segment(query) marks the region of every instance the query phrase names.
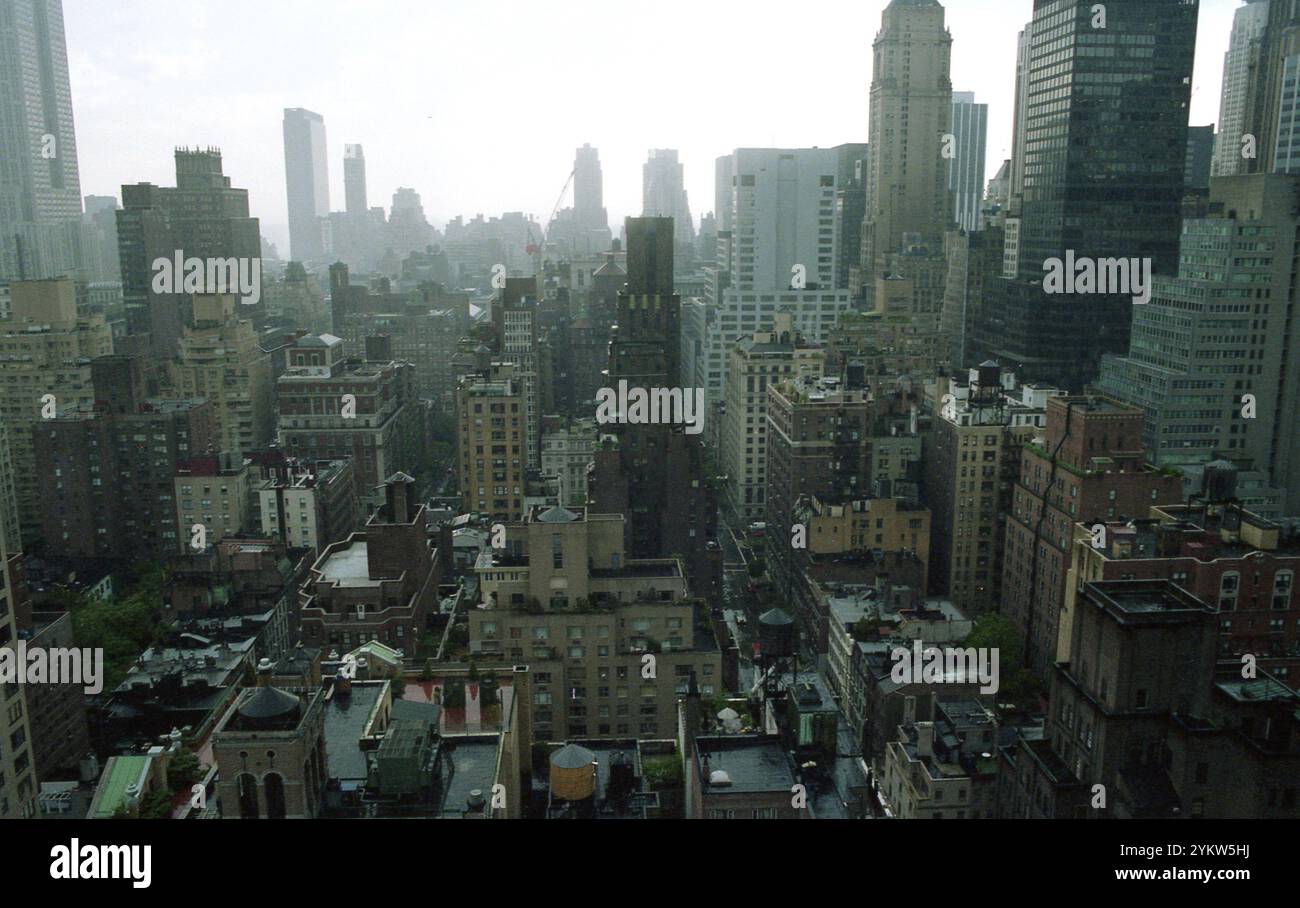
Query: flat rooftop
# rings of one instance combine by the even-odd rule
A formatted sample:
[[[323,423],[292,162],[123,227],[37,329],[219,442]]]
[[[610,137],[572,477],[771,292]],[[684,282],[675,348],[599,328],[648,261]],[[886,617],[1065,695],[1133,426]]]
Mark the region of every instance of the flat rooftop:
[[[320,568],[322,579],[344,586],[378,586],[380,581],[369,578],[368,542],[362,539],[352,541],[330,553]]]
[[[331,779],[364,783],[368,774],[368,759],[359,744],[373,710],[382,696],[383,683],[352,682],[350,694],[340,695],[337,688],[325,703],[324,734],[329,775]]]
[[[797,781],[779,737],[755,736],[697,737],[698,758],[705,790],[711,793],[744,792],[789,792]],[[724,787],[706,785],[710,775],[720,770],[726,772],[731,784]]]

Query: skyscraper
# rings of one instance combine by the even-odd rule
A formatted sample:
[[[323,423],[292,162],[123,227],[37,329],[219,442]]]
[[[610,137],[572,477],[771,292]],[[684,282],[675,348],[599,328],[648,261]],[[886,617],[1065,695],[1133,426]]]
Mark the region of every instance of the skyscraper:
[[[249,216],[248,190],[232,187],[230,177],[224,175],[220,149],[175,149],[176,187],[159,187],[149,183],[122,186],[123,208],[117,211],[118,242],[128,334],[148,338],[148,347],[132,348],[136,353],[148,351],[163,360],[172,357],[185,320],[183,294],[156,292],[152,264],[157,258],[242,259],[261,259],[260,220]],[[241,304],[241,317],[257,321],[265,307],[261,299],[254,305]]]
[[[1295,201],[1300,179],[1292,175],[1253,174],[1212,179],[1209,217],[1188,219],[1183,224],[1180,268],[1176,276],[1156,277],[1150,303],[1135,309],[1130,348],[1125,355],[1104,359],[1099,385],[1103,391],[1144,409],[1146,418],[1142,443],[1152,461],[1163,466],[1203,464],[1223,456],[1250,459],[1254,469],[1268,472],[1274,483],[1288,490],[1287,515],[1300,509],[1300,377],[1294,365],[1300,355],[1300,330],[1288,313],[1295,297],[1290,276],[1293,251],[1300,240],[1300,212]]]
[[[370,218],[367,199],[366,165],[363,147],[359,144],[346,144],[344,152],[344,173],[346,213],[352,218]]]
[[[609,230],[608,219],[603,203],[603,179],[598,150],[585,143],[575,154],[574,187],[574,218],[582,230]]]
[[[301,108],[284,110],[283,130],[291,255],[292,260],[304,261],[320,257],[324,251],[320,219],[329,214],[328,168],[326,152],[326,134],[323,116]]]
[[[684,181],[684,167],[678,160],[678,151],[670,149],[655,149],[650,151],[648,159],[643,166],[643,217],[671,217],[674,222],[674,244],[679,254],[688,254],[694,239],[694,227],[690,212]]]
[[[1043,380],[1077,391],[1095,377],[1102,353],[1126,351],[1134,293],[1046,293],[1043,276],[1052,259],[1105,260],[1150,261],[1153,273],[1171,273],[1176,266],[1184,182],[1187,128],[1198,4],[1175,0],[1126,0],[1106,4],[1102,13],[1086,0],[1036,0],[1031,24],[1023,168],[1023,193],[1007,222],[1005,261],[1015,277],[1000,288],[974,332],[976,356],[997,359],[1027,380]],[[1062,47],[1075,49],[1065,64],[1058,58]]]
[[[973,92],[954,92],[952,98],[952,147],[943,149],[948,155],[949,175],[948,186],[953,195],[953,218],[957,225],[969,233],[981,229],[980,214],[984,187],[988,108],[987,104],[976,104]]]
[[[1244,156],[1242,137],[1253,129],[1254,125],[1248,125],[1250,104],[1254,91],[1262,39],[1268,22],[1270,0],[1248,0],[1247,4],[1236,10],[1228,50],[1225,54],[1217,135],[1214,154],[1213,176],[1227,176],[1250,172],[1250,159]]]
[[[634,558],[681,556],[695,595],[712,598],[721,594],[721,550],[716,540],[718,508],[717,486],[707,478],[700,436],[687,434],[682,424],[631,422],[602,425],[589,492],[591,513],[620,513],[626,516],[627,555]],[[626,289],[618,295],[618,325],[611,339],[607,387],[617,389],[621,380],[634,389],[681,389],[684,399],[694,389],[680,387],[681,299],[673,290],[674,226],[669,218],[628,218],[626,226],[628,245]]]
[[[711,317],[707,319],[690,380],[706,387],[710,401],[723,399],[732,344],[759,331],[770,330],[777,311],[790,311],[794,328],[813,343],[825,343],[839,315],[851,307],[848,289],[836,289],[836,253],[841,250],[840,222],[835,216],[840,175],[847,145],[837,148],[773,149],[742,148],[718,163],[716,173],[730,179],[730,191],[717,193],[727,206],[717,214],[720,231],[717,261],[711,277]]]
[[[79,221],[82,211],[76,143],[61,0],[0,0],[0,161],[4,162],[0,169],[0,279],[29,280],[62,276],[79,267]]]
[[[882,25],[873,43],[873,74],[870,92],[870,147],[865,216],[861,236],[859,267],[851,276],[849,293],[871,310],[892,312],[897,328],[915,344],[915,350],[937,351],[947,265],[944,255],[944,237],[951,221],[949,178],[953,100],[950,77],[951,36],[945,26],[945,10],[936,0],[893,0],[882,14]],[[877,288],[886,288],[885,278],[903,278],[912,298],[904,305],[875,298]],[[936,355],[912,359],[913,368],[928,374],[937,367]]]
[[[949,74],[952,37],[944,25],[944,9],[937,0],[893,0],[882,14],[882,26],[873,43],[873,75],[870,93],[870,143],[867,223],[864,230],[863,282],[869,287],[877,271],[884,269],[885,256],[901,251],[908,235],[940,248],[949,218],[947,196],[948,178],[947,160],[943,156],[943,137],[950,132],[953,98]]]

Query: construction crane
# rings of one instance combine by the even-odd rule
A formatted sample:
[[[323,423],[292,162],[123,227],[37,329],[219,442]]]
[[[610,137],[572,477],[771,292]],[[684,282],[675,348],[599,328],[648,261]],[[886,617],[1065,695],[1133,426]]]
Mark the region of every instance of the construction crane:
[[[560,208],[576,175],[576,167],[568,175],[550,215],[543,226],[544,230],[549,228]],[[542,247],[531,231],[531,226],[527,226],[529,242],[527,249],[527,253],[534,258],[535,266],[535,273],[541,274],[541,261]]]

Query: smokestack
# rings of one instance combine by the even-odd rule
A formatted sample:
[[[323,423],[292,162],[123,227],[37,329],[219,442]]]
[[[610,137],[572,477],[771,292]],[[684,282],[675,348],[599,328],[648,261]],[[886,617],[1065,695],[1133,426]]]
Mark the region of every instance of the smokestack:
[[[918,756],[928,757],[933,755],[934,726],[932,722],[922,722],[915,725],[917,736],[917,750]]]

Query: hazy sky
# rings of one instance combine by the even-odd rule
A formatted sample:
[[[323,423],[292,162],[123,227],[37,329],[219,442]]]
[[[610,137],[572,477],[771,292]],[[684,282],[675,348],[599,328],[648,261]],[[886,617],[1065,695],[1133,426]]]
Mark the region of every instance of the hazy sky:
[[[679,148],[694,217],[713,208],[713,159],[737,147],[824,147],[867,139],[871,46],[888,0],[689,0],[656,0],[652,3],[508,0],[64,0],[83,194],[120,195],[120,184],[147,181],[174,186],[173,146],[218,145],[233,184],[250,190],[252,212],[284,256],[288,250],[281,122],[284,107],[305,107],[324,115],[327,129],[332,210],[343,209],[342,154],[344,143],[362,143],[366,152],[370,204],[387,207],[397,186],[415,187],[432,222],[521,210],[545,222],[572,167],[574,149],[587,141],[601,150],[606,205],[616,232],[623,216],[640,214],[641,166],[650,147]],[[988,174],[1009,154],[1016,34],[1031,17],[1031,0],[947,0],[947,22],[953,37],[952,86],[990,105]],[[1206,125],[1217,117],[1222,66],[1237,0],[1201,0],[1191,124]]]

